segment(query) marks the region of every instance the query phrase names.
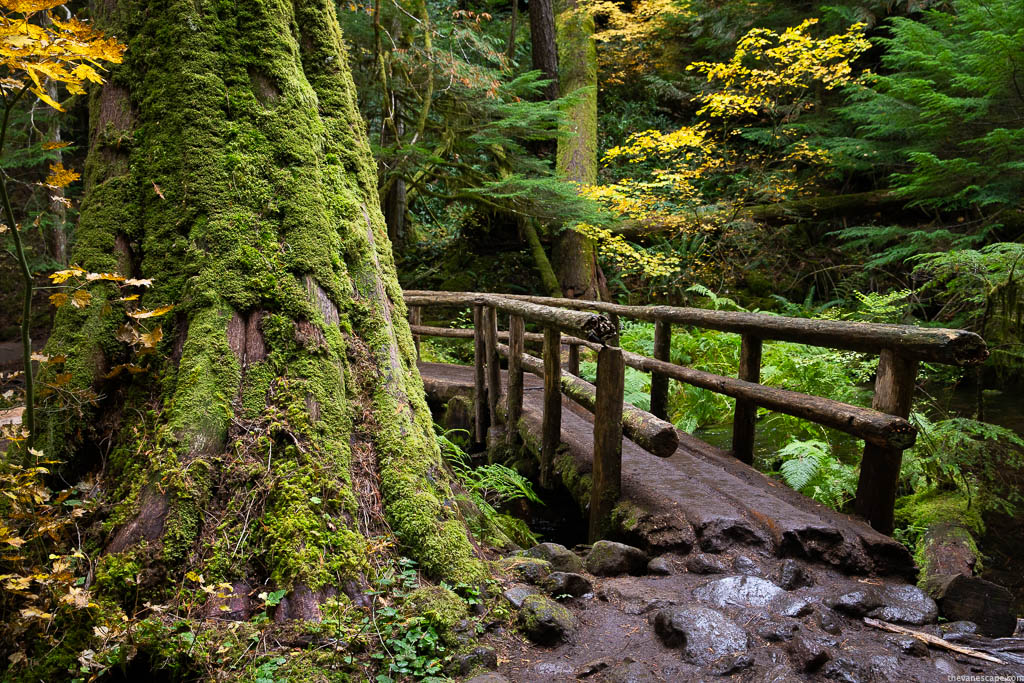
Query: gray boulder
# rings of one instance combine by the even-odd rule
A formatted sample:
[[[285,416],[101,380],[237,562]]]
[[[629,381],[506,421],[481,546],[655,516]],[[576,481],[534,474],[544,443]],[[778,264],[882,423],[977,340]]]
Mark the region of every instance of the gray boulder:
[[[579,556],[560,544],[545,542],[525,551],[524,556],[538,558],[549,562],[553,570],[567,572],[580,572],[583,568],[583,563]]]
[[[640,549],[620,543],[604,540],[600,540],[594,544],[586,561],[586,569],[592,574],[599,576],[613,576],[627,573],[637,575],[644,574],[650,558]]]
[[[656,633],[667,646],[681,648],[686,659],[697,664],[708,664],[724,656],[747,651],[749,644],[749,639],[746,632],[721,613],[709,608],[693,606],[689,607],[671,607],[660,610],[654,614],[652,620]]]
[[[564,607],[549,598],[539,595],[531,595],[524,600],[518,616],[518,622],[521,630],[533,642],[543,645],[553,645],[568,639],[575,627],[575,620],[570,612]]]
[[[697,589],[694,593],[695,597],[704,602],[720,607],[765,607],[777,596],[784,593],[784,590],[767,580],[750,576],[731,576],[713,581]]]

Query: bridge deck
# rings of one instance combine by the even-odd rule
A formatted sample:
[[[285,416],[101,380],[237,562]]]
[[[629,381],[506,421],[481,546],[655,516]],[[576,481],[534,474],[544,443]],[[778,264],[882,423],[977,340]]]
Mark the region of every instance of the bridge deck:
[[[657,458],[627,438],[623,441],[622,459],[622,514],[616,516],[618,528],[625,538],[657,550],[687,552],[696,545],[705,551],[716,552],[738,545],[780,556],[793,556],[826,563],[848,572],[910,576],[916,574],[907,548],[857,519],[834,512],[733,458],[730,454],[681,431],[678,450],[669,458]],[[593,416],[563,396],[562,453],[556,467],[577,501],[589,500],[576,475],[590,475],[593,449]],[[472,396],[474,369],[469,366],[423,363],[418,364],[429,398],[436,405],[445,403],[455,396]],[[521,437],[534,453],[539,452],[542,414],[542,382],[526,373]]]

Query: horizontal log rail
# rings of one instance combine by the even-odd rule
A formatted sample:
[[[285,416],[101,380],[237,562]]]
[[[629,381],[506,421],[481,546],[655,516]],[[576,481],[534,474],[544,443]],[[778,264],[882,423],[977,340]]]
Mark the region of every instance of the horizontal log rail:
[[[406,291],[413,335],[474,339],[476,374],[476,433],[478,442],[485,441],[484,421],[498,419],[496,407],[501,387],[497,356],[508,357],[509,373],[506,415],[510,418],[509,439],[522,412],[522,373],[526,371],[543,378],[545,390],[541,461],[541,485],[550,485],[554,455],[560,439],[562,393],[595,414],[594,469],[591,502],[591,538],[598,538],[607,527],[620,484],[622,432],[652,453],[665,458],[677,448],[677,434],[665,419],[669,378],[735,398],[732,455],[752,465],[757,406],[784,413],[851,434],[866,441],[854,510],[882,532],[891,533],[896,489],[902,453],[914,443],[917,432],[908,419],[919,360],[964,366],[982,362],[989,352],[979,335],[963,330],[821,320],[665,306],[631,306],[582,300],[482,293]],[[880,354],[872,409],[759,384],[762,341],[774,340]],[[741,334],[739,378],[716,375],[668,362],[673,323]],[[655,322],[655,359],[618,349],[617,326],[601,313]],[[474,307],[474,330],[434,327],[421,324],[423,306]],[[651,414],[623,402],[625,366],[651,373]],[[597,386],[579,378],[579,349],[583,345],[598,352]],[[543,359],[522,351],[524,342],[543,344]],[[510,314],[509,332],[497,331],[497,311]],[[569,371],[561,369],[560,347],[569,346]],[[543,327],[544,333],[524,333],[524,319]]]
[[[984,341],[977,333],[956,329],[929,328],[901,325],[797,318],[760,313],[733,312],[669,306],[633,306],[573,299],[540,297],[523,295],[502,295],[503,298],[558,308],[594,311],[651,322],[659,321],[751,336],[766,340],[785,341],[835,349],[874,353],[888,348],[912,359],[955,365],[972,365],[983,361],[989,355]],[[470,293],[408,291],[405,300],[411,305],[434,304],[470,305],[478,302],[477,296],[495,296]]]

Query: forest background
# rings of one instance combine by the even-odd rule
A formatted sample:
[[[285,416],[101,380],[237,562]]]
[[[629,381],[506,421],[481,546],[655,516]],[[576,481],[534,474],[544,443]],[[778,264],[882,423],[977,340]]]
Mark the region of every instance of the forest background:
[[[916,550],[935,519],[959,519],[969,530],[986,574],[1024,597],[1022,552],[999,542],[1024,533],[1024,401],[1019,390],[1024,380],[1024,125],[1024,4],[1021,0],[795,3],[743,0],[532,1],[528,3],[380,0],[337,4],[377,164],[379,190],[401,282],[405,288],[551,294],[841,319],[966,328],[982,333],[992,353],[985,366],[968,372],[925,366],[913,417],[923,435],[904,459],[896,536]],[[23,98],[12,110],[3,167],[37,285],[33,337],[45,341],[56,306],[85,304],[59,295],[49,274],[69,269],[81,184],[72,169],[83,169],[88,127],[87,97],[58,111],[39,98]],[[843,436],[794,418],[764,414],[757,450],[758,466],[835,509],[848,510],[856,486],[857,446]],[[776,342],[765,347],[762,383],[866,405],[874,364],[857,355]],[[725,443],[732,400],[673,382],[669,416],[679,427]],[[724,334],[691,330],[673,336],[672,361],[726,375],[737,372],[740,341]],[[21,309],[16,260],[0,258],[0,341],[17,345]],[[622,330],[625,349],[651,354],[654,327],[638,323]],[[462,343],[437,343],[424,347],[425,358],[465,363],[472,350]],[[648,378],[627,369],[627,399],[645,408]],[[0,396],[0,409],[19,403],[19,380],[12,375]],[[3,371],[16,373],[18,354],[5,351]],[[68,11],[88,18],[86,3],[71,2]],[[573,141],[585,148],[566,158]]]

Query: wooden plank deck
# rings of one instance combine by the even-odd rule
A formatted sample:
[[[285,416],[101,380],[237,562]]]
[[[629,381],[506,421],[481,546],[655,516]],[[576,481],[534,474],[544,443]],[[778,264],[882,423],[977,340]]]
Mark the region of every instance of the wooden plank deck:
[[[907,548],[856,518],[834,512],[735,459],[730,454],[681,431],[679,449],[669,458],[657,458],[627,438],[623,441],[621,514],[616,516],[618,533],[626,540],[644,545],[652,550],[686,552],[694,548],[716,553],[738,545],[771,555],[794,557],[826,563],[850,573],[901,576],[912,580],[917,573]],[[557,470],[581,507],[590,501],[579,481],[580,474],[588,477],[592,466],[593,438],[593,415],[563,396],[561,448]],[[473,395],[473,367],[420,362],[419,369],[430,401],[441,406],[453,397]],[[523,415],[518,428],[525,444],[539,455],[543,406],[542,381],[528,373],[525,377]]]

